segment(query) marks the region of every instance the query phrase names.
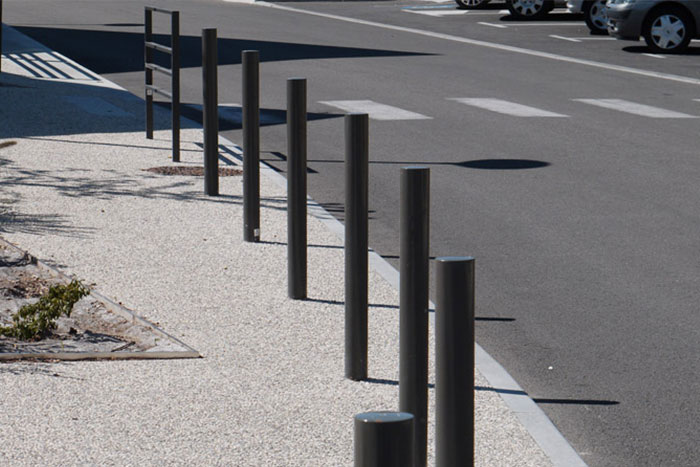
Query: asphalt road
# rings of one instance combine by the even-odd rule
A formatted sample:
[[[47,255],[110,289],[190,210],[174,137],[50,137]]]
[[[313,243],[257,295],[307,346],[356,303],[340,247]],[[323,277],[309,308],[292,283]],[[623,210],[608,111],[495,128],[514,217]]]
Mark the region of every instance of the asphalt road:
[[[309,78],[309,194],[343,219],[343,110],[320,102],[366,99],[419,114],[420,120],[370,120],[370,246],[397,265],[399,169],[406,164],[423,164],[431,168],[431,255],[471,255],[477,258],[477,339],[541,406],[585,460],[592,466],[696,466],[700,461],[697,439],[700,365],[699,255],[700,197],[697,133],[700,111],[699,43],[683,56],[649,56],[643,44],[590,36],[581,19],[557,13],[540,22],[516,23],[501,12],[502,4],[463,14],[448,5],[417,1],[280,3],[270,7],[218,1],[155,1],[153,5],[181,10],[183,41],[183,101],[195,108],[201,103],[200,29],[216,26],[220,38],[219,99],[222,104],[240,104],[240,50],[261,50],[262,158],[284,172],[286,78],[300,76]],[[5,22],[136,93],[143,94],[142,1],[5,0]],[[226,119],[221,130],[230,140],[241,142],[240,124]],[[498,113],[515,109],[514,102],[527,117]]]

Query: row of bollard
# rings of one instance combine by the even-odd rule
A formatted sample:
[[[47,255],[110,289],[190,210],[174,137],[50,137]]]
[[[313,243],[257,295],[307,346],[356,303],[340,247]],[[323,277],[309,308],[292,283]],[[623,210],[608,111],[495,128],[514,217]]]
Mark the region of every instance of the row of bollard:
[[[400,336],[399,411],[362,413],[355,417],[355,466],[360,467],[426,466],[427,462],[429,299],[429,209],[430,171],[427,167],[412,166],[401,168],[400,236]],[[435,363],[435,457],[437,466],[472,466],[474,461],[474,259],[469,257],[442,257],[436,259]],[[369,119],[367,114],[347,114],[345,122],[345,377],[361,382],[368,378],[368,232]],[[288,296],[294,299],[307,298],[306,159],[307,154],[306,79],[290,78],[287,82],[288,200]],[[243,104],[244,241],[255,242],[260,240],[259,175],[259,56],[257,51],[242,51]],[[204,136],[205,194],[218,196],[218,132],[216,58],[216,29],[204,29],[202,39],[204,106]]]

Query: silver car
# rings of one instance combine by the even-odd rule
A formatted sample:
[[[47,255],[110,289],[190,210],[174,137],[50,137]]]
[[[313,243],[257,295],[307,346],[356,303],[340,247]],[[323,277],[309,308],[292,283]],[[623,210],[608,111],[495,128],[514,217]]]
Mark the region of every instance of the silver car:
[[[517,19],[538,19],[543,17],[556,7],[562,7],[566,6],[566,0],[505,0],[506,6],[513,17]],[[474,9],[483,8],[488,4],[490,0],[455,0],[458,5],[463,8]]]
[[[583,13],[586,24],[593,35],[594,34],[607,34],[607,27],[608,23],[607,12],[607,0],[567,0],[567,7],[569,12],[574,14]]]
[[[608,25],[609,34],[619,39],[628,40],[638,40],[642,35],[648,47],[653,53],[678,53],[686,49],[692,39],[698,37],[700,14],[700,1],[696,0],[609,0],[607,5]]]

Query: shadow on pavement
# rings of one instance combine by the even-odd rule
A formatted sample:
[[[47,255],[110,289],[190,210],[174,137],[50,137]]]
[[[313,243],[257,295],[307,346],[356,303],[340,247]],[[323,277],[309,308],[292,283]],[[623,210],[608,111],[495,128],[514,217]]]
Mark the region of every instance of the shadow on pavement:
[[[129,32],[41,27],[30,27],[16,26],[18,31],[44,44],[50,44],[52,49],[67,56],[98,74],[118,73],[144,71],[144,38],[142,33]],[[393,57],[427,55],[431,54],[385,50],[266,41],[225,38],[221,36],[218,40],[218,59],[220,65],[241,64],[241,51],[248,50],[259,50],[261,62],[313,59],[350,58],[369,57]],[[193,36],[181,36],[181,68],[196,68],[202,65],[201,53],[202,49],[201,37]],[[169,44],[169,35],[154,34],[154,38],[158,43]],[[156,53],[156,63],[166,66],[167,55]]]

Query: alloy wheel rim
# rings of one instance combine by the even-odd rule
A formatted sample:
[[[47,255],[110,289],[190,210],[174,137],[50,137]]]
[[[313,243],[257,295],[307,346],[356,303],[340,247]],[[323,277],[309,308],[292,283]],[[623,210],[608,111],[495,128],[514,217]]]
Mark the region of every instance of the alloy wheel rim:
[[[597,0],[591,7],[590,17],[593,24],[600,29],[607,29],[607,9],[605,0]]]
[[[514,0],[513,5],[514,9],[524,16],[531,16],[537,13],[542,9],[545,0]]]
[[[655,45],[661,49],[669,50],[675,48],[682,42],[685,37],[686,33],[685,25],[681,19],[674,15],[669,14],[661,16],[654,21],[651,30],[651,36]]]

